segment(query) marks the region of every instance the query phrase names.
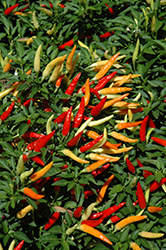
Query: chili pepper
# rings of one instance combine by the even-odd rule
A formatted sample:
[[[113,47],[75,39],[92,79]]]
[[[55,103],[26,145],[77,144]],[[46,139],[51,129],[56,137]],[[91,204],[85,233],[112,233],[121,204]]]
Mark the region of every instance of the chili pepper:
[[[151,25],[151,32],[155,33],[156,31],[156,19],[155,15],[152,16]]]
[[[24,10],[28,8],[28,4],[27,3],[25,7],[20,9],[19,11],[23,12]]]
[[[68,168],[68,165],[66,164],[59,169],[63,169],[61,170]]]
[[[72,159],[80,163],[89,163],[89,161],[82,159],[76,156],[73,152],[68,149],[64,149],[60,151],[65,155],[68,156]]]
[[[108,163],[102,166],[102,167],[95,170],[91,172],[92,176],[95,177],[100,174],[107,169],[110,165],[110,163]]]
[[[159,238],[164,236],[164,233],[156,233],[144,231],[142,231],[138,233],[141,237],[148,238],[153,238],[151,239]]]
[[[47,30],[47,34],[50,35],[52,35],[53,34],[55,30],[56,24],[54,24],[52,28],[49,30]]]
[[[90,90],[89,81],[89,77],[86,81],[85,86],[85,93],[84,97],[85,103],[85,108],[88,104],[90,99]]]
[[[152,128],[156,128],[156,126],[153,120],[151,120],[153,119],[149,117],[148,122],[148,126]]]
[[[73,79],[72,81],[66,90],[65,93],[66,94],[70,96],[72,95],[76,86],[81,75],[81,73],[78,73]],[[63,99],[63,102],[67,102],[69,100],[67,99]]]
[[[42,74],[42,81],[48,76],[54,67],[62,58],[62,56],[60,57],[58,57],[53,60],[49,63],[47,64]]]
[[[73,214],[75,218],[79,218],[81,215],[82,209],[83,211],[83,206],[80,206],[75,209]]]
[[[69,75],[72,76],[74,72],[75,66],[81,54],[82,53],[78,53],[74,59],[72,63],[72,68],[69,72]]]
[[[102,38],[107,38],[113,35],[115,33],[111,32],[105,32],[105,33],[100,35],[100,38],[104,39]]]
[[[96,199],[96,202],[99,203],[103,200],[104,196],[109,185],[114,177],[113,173],[106,181],[102,187]]]
[[[101,100],[91,111],[91,115],[94,116],[98,116],[100,113],[107,99],[106,95],[105,97],[101,99]]]
[[[139,216],[135,215],[137,216],[130,216],[126,218],[123,219],[115,225],[115,229],[118,230],[120,230],[126,226],[134,222],[140,221],[148,217],[145,215]]]
[[[23,245],[25,241],[23,240],[13,249],[16,250],[21,250]]]
[[[13,239],[9,246],[8,250],[13,250],[14,249],[15,241],[14,239]]]
[[[79,228],[81,230],[84,232],[85,232],[94,236],[111,245],[112,245],[112,243],[106,236],[96,229],[86,224],[81,224]]]
[[[90,219],[86,220],[83,220],[81,223],[81,225],[85,224],[91,226],[91,227],[95,227],[99,225],[103,222],[103,219],[93,220],[88,220]]]
[[[139,136],[140,134],[140,139],[141,141],[145,141],[146,139],[146,126],[149,118],[148,114],[147,117],[146,115],[142,122],[140,127]]]
[[[138,181],[137,186],[137,192],[138,202],[141,209],[147,208],[146,207],[146,202],[144,194],[140,183]]]
[[[22,156],[21,154],[18,160],[18,162],[16,168],[16,174],[18,175],[23,172],[24,168],[23,154]]]
[[[135,173],[135,168],[131,162],[127,157],[126,159],[126,163],[128,168],[130,172]]]
[[[36,100],[33,98],[31,98],[29,99],[22,104],[27,108],[29,107],[30,103],[30,102]]]
[[[48,164],[43,168],[36,172],[30,176],[31,181],[34,182],[43,176],[50,170],[53,165],[53,161]]]
[[[119,140],[130,143],[134,143],[138,141],[138,139],[133,139],[125,136],[114,131],[113,130],[110,134],[111,136]]]
[[[124,94],[113,99],[106,102],[105,103],[102,109],[102,110],[111,106],[117,102],[120,101],[129,95],[129,93],[125,93],[127,94]]]
[[[141,249],[135,242],[131,242],[130,245],[130,247],[134,250],[141,250]]]
[[[94,94],[98,99],[99,100],[100,100],[100,96],[97,90],[93,88],[90,88],[90,93]]]
[[[3,71],[5,73],[9,71],[10,70],[12,65],[11,66],[11,62],[13,62],[13,60],[11,58],[8,63],[4,66]]]
[[[160,182],[155,181],[150,184],[150,192],[152,192],[159,188],[162,184],[166,183],[166,177],[165,177],[161,179]]]
[[[81,100],[78,112],[77,113],[72,124],[73,129],[74,128],[78,128],[80,125],[82,121],[85,108],[85,100],[83,96],[81,99]]]
[[[104,219],[108,217],[117,211],[126,204],[126,202],[122,202],[117,205],[115,205],[107,209],[103,210],[103,214],[100,218],[104,220]]]
[[[32,36],[32,37],[28,39],[26,43],[28,44],[26,45],[28,45],[34,41],[33,38],[36,38],[36,36]]]
[[[11,113],[14,107],[15,102],[13,101],[5,112],[0,116],[0,120],[3,121],[5,121]]]
[[[42,7],[41,10],[42,11],[48,15],[51,16],[53,15],[53,12],[50,10],[46,8]]]
[[[40,70],[40,57],[42,46],[41,44],[40,44],[35,54],[34,63],[34,71],[38,73]]]
[[[54,189],[54,190],[59,192],[60,191],[60,187],[62,186],[57,185],[53,185]],[[54,183],[57,181],[63,179],[61,177],[58,177],[54,178]]]
[[[31,169],[22,173],[21,173],[20,177],[20,181],[23,183],[27,177],[31,175],[33,173],[34,169],[32,167]]]
[[[39,139],[35,141],[35,146],[34,151],[36,152],[40,152],[41,148],[45,147],[49,140],[51,139],[55,132],[55,129],[54,131],[44,137]]]
[[[109,10],[111,14],[114,14],[114,10],[111,8],[110,8],[108,4],[104,4],[108,7],[108,11]]]
[[[53,6],[51,2],[49,2],[50,7],[53,8]],[[43,4],[40,6],[44,7],[48,7],[46,5]]]
[[[58,50],[62,50],[65,49],[66,46],[72,47],[70,46],[74,45],[74,40],[72,39],[67,42],[63,44],[58,47]]]
[[[93,139],[97,138],[99,135],[99,134],[94,131],[90,130],[87,130],[86,133],[86,135]],[[117,149],[117,147],[113,144],[108,141],[106,141],[103,145],[103,147],[107,147],[115,149]]]
[[[118,149],[114,149],[108,148],[110,149],[104,148],[100,148],[92,150],[94,152],[102,154],[118,154],[122,153],[127,152],[133,148],[132,146],[130,147],[122,148]]]
[[[123,115],[128,114],[128,110],[129,110],[127,107],[126,109],[116,110],[115,112],[119,114],[119,115]],[[141,108],[136,108],[132,109],[132,113],[136,113],[141,112],[143,111],[143,107],[139,107]]]
[[[102,135],[98,137],[92,141],[83,146],[79,149],[79,152],[83,153],[84,152],[89,150],[97,143],[102,139],[103,135]]]
[[[68,148],[69,147],[73,147],[75,144],[76,146],[76,144],[79,140],[81,136],[83,133],[83,131],[82,131],[79,133],[69,141],[67,143]]]
[[[67,136],[70,130],[71,118],[71,114],[73,106],[71,106],[67,112],[63,126],[62,133],[63,136]]]
[[[52,132],[51,125],[51,123],[54,117],[54,114],[52,114],[47,121],[46,126],[46,131],[47,135]]]
[[[98,168],[102,165],[109,161],[109,158],[105,158],[107,159],[100,160],[87,166],[87,167],[82,170],[81,171],[80,173],[92,172],[94,170]]]
[[[58,212],[54,212],[46,225],[45,225],[44,229],[46,230],[50,228],[58,219],[60,215],[60,213]]]
[[[94,117],[91,117],[83,123],[79,128],[75,134],[75,136],[80,132],[85,130],[85,129],[89,124],[93,118]]]
[[[117,82],[113,84],[113,87],[119,87],[130,80],[132,77],[132,75],[130,74],[128,75],[123,76],[123,78],[118,81]]]
[[[36,17],[36,11],[33,11],[32,14],[32,19],[34,27],[37,29],[40,27],[39,23]]]
[[[132,88],[126,87],[110,87],[108,88],[104,88],[100,90],[99,89],[99,94],[104,94],[102,95],[109,94],[114,94],[123,92],[132,90]]]
[[[116,215],[115,215],[110,218],[110,219],[112,223],[115,223],[121,220],[121,218]]]
[[[27,195],[29,197],[35,200],[41,199],[45,196],[43,195],[41,195],[36,193],[31,189],[27,187],[26,187],[24,188],[23,189],[23,193]]]
[[[150,175],[154,175],[149,171],[145,170],[143,170],[144,174],[143,173],[144,177],[145,178],[146,178]],[[137,159],[137,163],[139,167],[144,167],[144,166],[139,159]]]
[[[22,136],[23,139],[35,138],[39,139],[40,138],[42,138],[46,136],[43,134],[39,134],[34,132],[26,131]]]
[[[99,91],[104,88],[107,83],[116,75],[117,71],[114,71],[114,72],[110,74],[105,76],[98,80],[98,84],[93,88],[98,91]]]
[[[163,146],[166,146],[166,140],[161,138],[153,137],[151,137],[152,140]]]
[[[58,88],[62,85],[61,84],[62,80],[65,75],[66,74],[61,74],[63,75],[60,75],[56,81],[55,85],[57,89]]]
[[[138,121],[136,122],[127,122],[119,123],[116,125],[118,129],[123,129],[133,127],[135,127],[141,124],[142,122],[143,121]]]
[[[109,115],[109,116],[102,118],[98,120],[91,121],[88,125],[89,127],[93,127],[98,126],[108,121],[113,118],[114,115]]]
[[[88,219],[91,220],[98,219],[103,215],[103,211],[96,213],[92,213],[89,217]]]
[[[104,76],[108,71],[111,67],[117,58],[120,54],[120,53],[121,52],[117,53],[108,60],[108,61],[101,69],[95,76],[92,80],[98,80]]]
[[[5,16],[6,15],[8,15],[20,4],[18,3],[16,4],[12,6],[11,6],[4,11]]]
[[[29,212],[35,208],[31,205],[27,205],[27,206],[20,210],[16,215],[17,218],[20,219],[24,218],[28,212]],[[37,205],[39,202],[36,202]]]
[[[54,69],[49,79],[49,82],[53,82],[56,81],[60,73],[63,66],[63,62],[65,61],[66,56],[65,54],[57,64]]]
[[[86,190],[85,192],[84,190],[85,199],[86,199],[90,196],[94,195],[95,194],[94,191],[90,190]],[[96,189],[97,194],[100,190],[98,189]]]
[[[150,213],[153,213],[162,211],[163,208],[162,207],[150,206],[149,205],[148,210]]]
[[[63,122],[67,114],[67,111],[64,112],[57,117],[54,121],[54,123],[57,122],[58,124]]]
[[[72,68],[73,58],[76,48],[76,45],[75,44],[68,56],[66,63],[66,68],[69,72]]]
[[[76,92],[79,93],[85,93],[85,84]],[[89,86],[93,85],[95,81],[90,81],[89,84]]]
[[[103,155],[102,153],[102,155],[94,153],[90,153],[89,155],[86,155],[86,158],[90,158],[92,160],[96,160],[96,161],[104,159],[109,158],[109,162],[115,162],[119,160],[121,158],[117,157],[113,157],[109,155]]]

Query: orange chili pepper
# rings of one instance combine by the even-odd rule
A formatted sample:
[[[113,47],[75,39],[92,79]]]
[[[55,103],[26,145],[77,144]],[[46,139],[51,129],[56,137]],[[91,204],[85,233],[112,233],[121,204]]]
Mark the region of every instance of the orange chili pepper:
[[[103,200],[104,196],[109,185],[114,177],[114,175],[111,175],[106,181],[102,187],[96,199],[96,202],[99,203]]]

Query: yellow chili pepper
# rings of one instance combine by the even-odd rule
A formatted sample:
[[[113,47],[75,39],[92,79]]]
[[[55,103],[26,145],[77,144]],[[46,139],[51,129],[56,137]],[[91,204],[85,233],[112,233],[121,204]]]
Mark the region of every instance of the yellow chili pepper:
[[[93,152],[103,154],[103,153],[106,154],[119,154],[125,152],[127,152],[133,148],[132,146],[130,147],[115,149],[108,148],[110,149],[104,148],[100,148],[92,150]]]
[[[148,238],[153,238],[151,239],[159,238],[164,236],[164,233],[156,233],[144,231],[142,231],[138,233],[141,237]]]
[[[66,67],[67,71],[73,70],[72,69],[73,63],[73,59],[76,48],[76,45],[74,45],[74,46],[69,54],[67,58],[66,65]]]
[[[91,121],[88,125],[89,127],[93,127],[98,126],[108,121],[113,118],[114,115],[110,115],[108,116],[97,120]]]
[[[18,175],[23,172],[24,168],[24,165],[23,156],[22,154],[19,158],[16,169],[17,176]]]
[[[39,46],[36,52],[34,60],[34,71],[38,73],[40,70],[40,55],[41,53],[42,45],[39,45]]]
[[[27,205],[27,206],[20,210],[16,215],[17,218],[20,219],[24,218],[27,214],[29,212],[35,208],[31,205]],[[39,202],[36,202],[36,204],[39,204]]]
[[[134,250],[141,250],[141,249],[135,242],[131,242],[130,245],[130,247]]]
[[[13,239],[9,246],[8,250],[13,250],[14,249],[15,241],[14,239]]]
[[[39,23],[36,17],[36,11],[33,11],[32,14],[32,19],[34,27],[37,29],[40,27]]]
[[[44,167],[38,171],[32,174],[30,177],[31,182],[34,182],[39,179],[43,176],[50,170],[53,165],[53,161],[51,162]]]
[[[86,81],[85,86],[85,93],[84,97],[85,103],[85,108],[88,104],[90,99],[90,90],[89,81],[89,77]]]
[[[63,57],[58,57],[56,58],[46,65],[46,66],[43,72],[42,77],[42,81],[48,76],[54,67],[62,58]]]
[[[50,10],[46,8],[43,8],[42,6],[41,11],[42,11],[48,15],[51,16],[53,15],[53,12]]]
[[[52,35],[53,34],[55,30],[56,24],[54,24],[52,28],[53,29],[47,30],[47,34],[50,35]]]
[[[89,161],[82,159],[76,156],[73,152],[68,149],[64,149],[60,151],[65,155],[68,156],[72,159],[80,163],[89,163]]]
[[[64,61],[66,57],[66,55],[64,55],[57,64],[54,69],[50,77],[49,82],[51,82],[56,81],[59,75],[61,69]]]
[[[116,139],[120,140],[125,142],[134,143],[138,141],[138,139],[133,139],[125,136],[114,131],[113,131],[109,134]]]

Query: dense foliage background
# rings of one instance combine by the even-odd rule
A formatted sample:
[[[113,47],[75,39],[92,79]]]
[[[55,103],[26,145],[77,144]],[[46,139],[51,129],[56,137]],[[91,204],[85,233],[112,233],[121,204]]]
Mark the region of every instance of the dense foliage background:
[[[1,122],[0,129],[0,240],[3,249],[9,249],[13,240],[17,246],[21,240],[25,241],[22,249],[95,249],[110,249],[121,250],[130,249],[130,242],[135,241],[142,250],[149,249],[162,250],[166,249],[165,226],[166,213],[165,184],[149,194],[148,189],[149,185],[155,181],[159,183],[165,176],[166,148],[153,141],[151,136],[166,139],[166,115],[165,111],[166,103],[166,5],[164,0],[146,1],[137,0],[93,1],[84,0],[66,1],[15,1],[8,0],[0,2],[0,84],[1,88],[0,97],[0,115],[2,115],[12,102],[15,102],[13,110],[7,119]],[[126,83],[125,87],[132,88],[126,102],[138,103],[143,109],[139,112],[133,112],[132,122],[142,120],[148,115],[153,121],[155,126],[148,124],[146,128],[146,141],[140,141],[140,125],[134,129],[117,130],[116,124],[123,121],[128,121],[128,110],[122,116],[119,110],[124,109],[114,106],[103,110],[94,120],[100,119],[113,114],[113,118],[98,126],[85,128],[91,129],[101,135],[107,128],[107,140],[114,144],[122,142],[111,136],[111,131],[116,131],[128,137],[138,139],[135,143],[122,143],[121,148],[133,146],[127,153],[118,154],[119,160],[110,164],[110,167],[101,174],[94,178],[91,173],[80,173],[88,164],[79,163],[62,153],[63,148],[68,148],[76,155],[93,163],[94,161],[87,158],[90,152],[79,153],[79,147],[93,140],[84,133],[78,144],[71,148],[67,147],[67,142],[74,136],[78,128],[70,129],[70,133],[66,136],[62,136],[63,122],[59,124],[53,122],[55,118],[73,105],[73,117],[77,112],[77,108],[84,93],[76,93],[85,83],[88,78],[93,79],[96,74],[96,68],[90,65],[96,62],[107,60],[120,51],[121,58],[111,68],[107,74],[117,71],[116,76],[140,74]],[[90,204],[96,200],[97,193],[111,174],[115,176],[108,188],[103,200],[93,211],[101,211],[125,201],[126,205],[114,214],[122,219],[129,216],[138,214],[141,210],[139,204],[133,205],[137,198],[136,194],[137,184],[132,186],[134,180],[139,181],[146,196],[146,207],[142,213],[147,215],[147,219],[130,225],[119,231],[115,231],[115,224],[109,222],[109,217],[96,228],[114,242],[112,246],[88,234],[76,229],[68,236],[65,231],[81,221],[72,214],[78,206],[83,206],[82,214]],[[60,87],[56,90],[55,81],[50,82],[49,78],[51,74],[42,81],[42,74],[47,64],[57,57],[64,56],[68,57],[75,44],[76,48],[74,56],[77,60],[73,72],[67,70],[65,60],[59,74],[65,74]],[[29,171],[32,167],[35,172],[44,167],[31,159],[37,155],[46,165],[53,161],[53,166],[42,178],[45,182],[41,189],[31,183],[28,176],[24,182],[20,181],[21,171],[18,175],[18,163],[21,156],[29,153],[28,158],[22,166],[22,172]],[[34,138],[26,139],[23,135],[28,131],[46,135],[46,127],[48,120],[52,115],[51,130],[55,132],[54,136],[48,141],[47,146],[42,148],[40,152],[28,151],[27,146]],[[68,97],[65,92],[69,84],[78,73],[82,73],[71,98],[64,104],[63,100]],[[28,187],[39,193],[44,195],[39,204],[22,192],[24,187]],[[164,234],[163,238],[153,239],[142,238],[139,234],[142,230]],[[99,101],[94,93],[91,93],[89,104],[86,108],[84,115],[92,118],[90,105],[97,105]],[[35,72],[34,67],[34,58],[39,45],[42,45],[40,60],[40,72]],[[60,212],[60,216],[53,226],[47,230],[43,228],[55,211]],[[17,213],[28,205],[32,205],[33,209],[21,219],[16,218]],[[158,206],[163,208],[161,212],[152,214],[147,210],[148,206]],[[130,172],[126,163],[126,157],[130,159],[136,169],[135,173]],[[15,91],[3,92],[16,82],[21,83]],[[5,10],[17,3],[19,5],[10,13],[5,15]],[[84,192],[92,189],[93,195],[86,197]],[[143,170],[153,173],[144,179]],[[4,73],[4,66],[9,62],[11,67]],[[50,15],[46,14],[42,9],[42,5],[50,11]],[[137,162],[138,158],[145,167],[140,168]],[[38,26],[36,26],[33,17],[35,11]],[[54,27],[53,33],[50,35],[46,32]],[[32,37],[32,41],[27,44],[27,40]],[[69,166],[65,169],[61,170],[65,164]],[[97,79],[91,87],[97,85]],[[25,73],[31,69],[31,74]],[[26,105],[26,100],[32,100]],[[56,183],[54,178],[60,178]]]

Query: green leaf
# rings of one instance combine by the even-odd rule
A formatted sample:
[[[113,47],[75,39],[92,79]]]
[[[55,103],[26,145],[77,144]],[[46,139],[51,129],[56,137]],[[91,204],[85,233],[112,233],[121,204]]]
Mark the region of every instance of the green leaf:
[[[113,186],[110,192],[108,193],[111,194],[112,194],[120,192],[123,190],[123,186],[119,184],[114,186]]]
[[[28,130],[29,126],[29,125],[25,123],[21,123],[19,127],[19,136],[21,136]]]
[[[28,238],[26,234],[20,231],[15,232],[17,231],[15,231],[13,234],[13,237],[19,240],[23,240],[27,243],[31,243],[32,241]]]

